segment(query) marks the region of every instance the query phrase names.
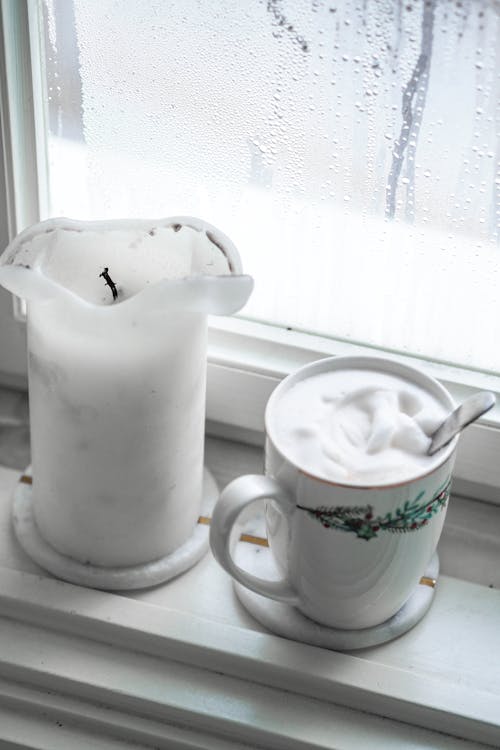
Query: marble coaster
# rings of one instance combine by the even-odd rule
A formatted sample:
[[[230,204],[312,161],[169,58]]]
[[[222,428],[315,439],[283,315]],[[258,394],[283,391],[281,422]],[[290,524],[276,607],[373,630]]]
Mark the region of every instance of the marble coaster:
[[[379,625],[359,630],[348,630],[326,627],[310,619],[291,605],[273,600],[251,591],[237,582],[233,582],[237,597],[246,610],[263,626],[278,635],[312,645],[334,650],[348,651],[375,646],[392,640],[408,631],[422,619],[431,605],[439,572],[439,561],[436,553],[414,592],[400,610],[391,618]],[[236,562],[244,569],[259,577],[276,580],[280,577],[265,539],[247,536],[240,537],[234,553]]]
[[[203,557],[208,550],[209,525],[211,512],[219,495],[218,486],[209,471],[205,466],[203,480],[203,498],[200,518],[190,538],[180,547],[169,555],[145,564],[126,567],[104,567],[84,564],[55,550],[41,535],[36,524],[32,508],[32,493],[31,478],[28,472],[23,475],[14,492],[13,513],[13,524],[18,541],[29,557],[39,565],[57,577],[67,581],[92,588],[110,590],[129,590],[150,587],[167,581],[185,572]]]

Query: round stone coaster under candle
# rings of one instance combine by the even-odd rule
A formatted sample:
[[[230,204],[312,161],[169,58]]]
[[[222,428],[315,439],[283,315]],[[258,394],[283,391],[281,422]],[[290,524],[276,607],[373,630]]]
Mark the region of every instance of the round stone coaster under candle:
[[[49,220],[22,232],[0,257],[0,284],[27,301],[30,415],[33,479],[29,505],[38,537],[63,558],[75,562],[60,576],[81,583],[81,576],[71,577],[71,571],[87,565],[98,569],[141,568],[174,554],[192,539],[202,510],[207,314],[233,314],[246,303],[252,288],[252,279],[242,274],[238,253],[229,239],[208,223],[188,217],[175,217],[156,221],[77,222],[67,219]],[[163,565],[165,579],[171,577],[169,565]]]
[[[13,510],[13,524],[17,539],[24,550],[33,561],[54,575],[68,581],[93,588],[108,590],[131,590],[149,587],[165,582],[187,571],[208,552],[209,542],[209,527],[211,512],[219,494],[217,485],[209,471],[204,468],[202,502],[198,522],[189,538],[173,552],[161,558],[143,564],[121,567],[107,567],[81,563],[75,559],[62,554],[49,544],[40,533],[34,517],[32,498],[32,479],[30,469],[25,472],[15,490]]]

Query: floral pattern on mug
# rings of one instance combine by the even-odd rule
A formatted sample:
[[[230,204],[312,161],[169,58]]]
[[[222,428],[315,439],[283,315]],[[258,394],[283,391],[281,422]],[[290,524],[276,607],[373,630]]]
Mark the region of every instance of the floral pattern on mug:
[[[316,519],[326,528],[355,533],[357,537],[367,541],[378,536],[379,531],[388,531],[392,533],[398,533],[415,531],[427,525],[430,519],[438,512],[444,509],[449,499],[451,480],[448,480],[430,501],[424,501],[425,491],[420,492],[413,501],[406,501],[402,507],[398,507],[394,512],[375,516],[373,506],[344,506],[309,508],[299,505],[295,506],[304,511],[312,518]]]

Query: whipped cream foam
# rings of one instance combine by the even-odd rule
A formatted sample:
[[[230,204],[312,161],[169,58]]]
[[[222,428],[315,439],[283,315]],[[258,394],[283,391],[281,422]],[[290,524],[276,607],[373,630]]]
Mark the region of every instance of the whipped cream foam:
[[[312,376],[296,383],[283,393],[274,405],[272,421],[272,434],[281,452],[307,473],[327,480],[356,484],[393,484],[430,470],[441,460],[439,453],[431,457],[427,455],[431,435],[447,415],[448,410],[433,394],[414,383],[399,376],[375,370],[357,369],[342,369]]]

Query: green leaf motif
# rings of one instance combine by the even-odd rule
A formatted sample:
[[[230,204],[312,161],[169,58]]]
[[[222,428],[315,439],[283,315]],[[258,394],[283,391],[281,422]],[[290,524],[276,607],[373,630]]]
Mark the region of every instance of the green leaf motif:
[[[430,501],[424,501],[425,492],[423,491],[412,501],[406,501],[402,509],[398,507],[394,513],[389,512],[382,516],[375,516],[372,505],[361,506],[343,506],[310,508],[299,505],[295,506],[305,512],[327,529],[334,529],[347,532],[355,533],[357,537],[367,541],[378,536],[378,532],[403,533],[416,531],[425,526],[434,515],[445,508],[449,499],[451,480],[448,480]]]

